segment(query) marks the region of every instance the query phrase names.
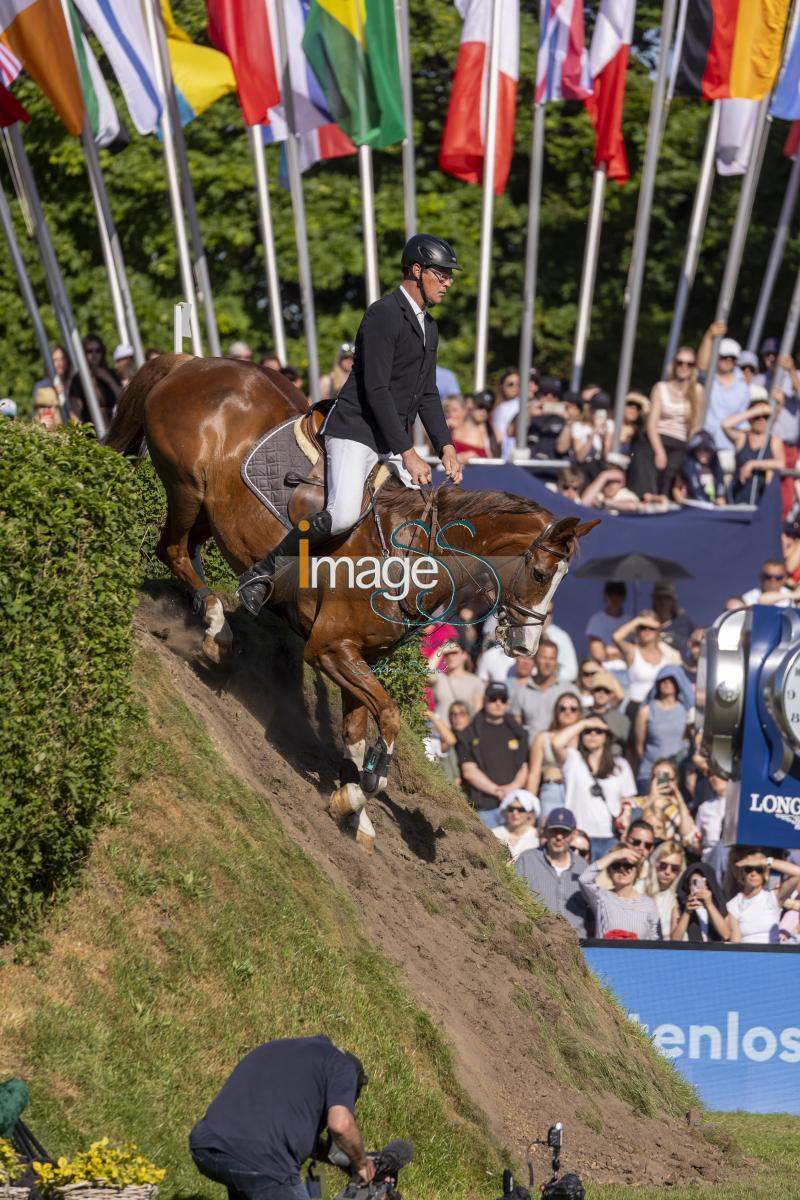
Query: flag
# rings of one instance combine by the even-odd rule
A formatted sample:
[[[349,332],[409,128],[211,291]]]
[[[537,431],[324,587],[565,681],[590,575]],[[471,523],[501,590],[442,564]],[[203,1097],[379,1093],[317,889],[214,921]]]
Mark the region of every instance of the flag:
[[[710,100],[733,98],[757,100],[766,96],[772,88],[779,67],[789,0],[690,0],[687,7],[684,31],[680,48],[677,52],[678,64],[675,79],[675,93]]]
[[[8,88],[14,81],[22,70],[22,64],[18,58],[0,41],[0,83]]]
[[[601,0],[589,55],[589,68],[592,81],[592,93],[584,102],[596,134],[594,165],[596,169],[605,166],[608,178],[624,184],[630,177],[621,127],[627,69],[635,15],[635,0]]]
[[[405,134],[394,0],[310,0],[302,48],[319,82],[334,120],[355,144],[381,148],[403,141]]]
[[[537,60],[536,103],[558,100],[582,100],[592,92],[584,34],[583,0],[546,0]]]
[[[268,110],[279,102],[280,93],[278,57],[274,48],[264,0],[207,0],[208,26],[209,37],[213,45],[230,58],[236,80],[238,96],[247,125],[259,124],[266,119]]]
[[[7,127],[19,121],[28,121],[30,117],[27,111],[11,92],[0,82],[0,127]]]
[[[48,98],[69,132],[76,135],[81,132],[85,111],[78,74],[60,0],[0,0],[0,44],[18,60]]]
[[[783,153],[785,156],[793,159],[800,151],[800,120],[793,121],[786,139],[783,149]]]
[[[182,124],[186,124],[223,96],[236,91],[236,80],[231,63],[227,55],[209,47],[196,45],[184,31],[176,25],[168,0],[161,0],[162,15],[165,27],[172,75]]]
[[[289,75],[292,91],[295,124],[301,170],[305,171],[319,161],[355,153],[356,147],[343,131],[333,122],[324,93],[303,51],[302,42],[308,14],[308,0],[283,0],[287,40]],[[284,142],[288,135],[288,126],[283,105],[282,101],[269,109],[267,116],[270,124],[262,126],[264,144]],[[272,44],[277,74],[280,68],[276,40]],[[270,23],[275,27],[274,4],[279,0],[270,0]],[[285,154],[281,154],[281,181],[286,175]]]
[[[439,164],[442,170],[470,183],[482,183],[485,150],[492,29],[492,0],[454,0],[464,20],[459,51],[439,156]],[[499,79],[494,186],[495,193],[501,194],[505,188],[512,159],[519,60],[519,0],[496,0],[502,7],[500,42],[498,49]]]
[[[105,80],[92,50],[85,36],[79,30],[76,43],[79,72],[94,142],[98,147],[119,150],[129,143],[130,139],[127,131],[121,121]]]
[[[121,0],[74,0],[86,23],[99,42],[118,81],[134,126],[141,134],[151,134],[157,129],[161,113],[161,103],[156,83],[155,65],[140,4]]]
[[[721,111],[716,150],[716,169],[718,174],[725,176],[742,175],[747,172],[753,150],[759,106],[759,101],[739,99],[728,99],[720,101]]]
[[[793,121],[800,119],[800,21],[795,26],[792,43],[786,56],[782,74],[774,94],[770,110],[771,116]]]

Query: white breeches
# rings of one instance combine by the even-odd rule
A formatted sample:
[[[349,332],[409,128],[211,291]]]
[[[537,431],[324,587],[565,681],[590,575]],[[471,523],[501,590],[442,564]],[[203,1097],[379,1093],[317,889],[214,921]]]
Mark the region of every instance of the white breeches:
[[[332,517],[331,534],[338,534],[353,526],[360,516],[365,482],[374,465],[380,461],[385,462],[408,488],[416,488],[403,464],[400,454],[380,455],[362,443],[353,440],[327,436],[325,440],[327,456],[327,499],[326,508]]]

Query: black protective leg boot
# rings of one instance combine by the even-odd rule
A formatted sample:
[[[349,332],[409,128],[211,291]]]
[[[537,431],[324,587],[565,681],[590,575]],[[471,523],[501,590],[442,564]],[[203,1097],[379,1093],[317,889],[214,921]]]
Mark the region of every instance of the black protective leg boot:
[[[257,616],[263,606],[273,594],[277,573],[299,555],[301,540],[306,539],[310,553],[330,536],[331,516],[325,509],[310,518],[306,531],[294,526],[275,549],[257,562],[239,578],[237,593],[241,603],[251,615]]]

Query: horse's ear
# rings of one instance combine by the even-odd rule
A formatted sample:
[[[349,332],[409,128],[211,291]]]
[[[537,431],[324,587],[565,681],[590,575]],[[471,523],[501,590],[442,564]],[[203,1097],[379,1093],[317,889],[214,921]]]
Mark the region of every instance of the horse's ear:
[[[555,543],[565,542],[572,539],[576,536],[576,527],[579,521],[578,517],[566,517],[558,520],[551,525],[547,531],[547,537],[548,541]]]
[[[596,519],[580,524],[575,531],[575,536],[578,538],[582,538],[602,522],[600,519]]]

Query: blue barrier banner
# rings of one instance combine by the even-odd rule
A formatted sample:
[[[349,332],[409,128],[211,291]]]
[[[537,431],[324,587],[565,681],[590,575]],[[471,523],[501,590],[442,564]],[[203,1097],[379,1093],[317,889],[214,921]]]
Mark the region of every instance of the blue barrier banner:
[[[672,1061],[679,1073],[696,1087],[704,1104],[713,1110],[800,1114],[800,952],[790,948],[759,946],[713,948],[676,943],[654,946],[612,945],[596,942],[583,944],[584,957],[595,975],[613,991],[631,1018],[644,1025],[658,1050]]]

